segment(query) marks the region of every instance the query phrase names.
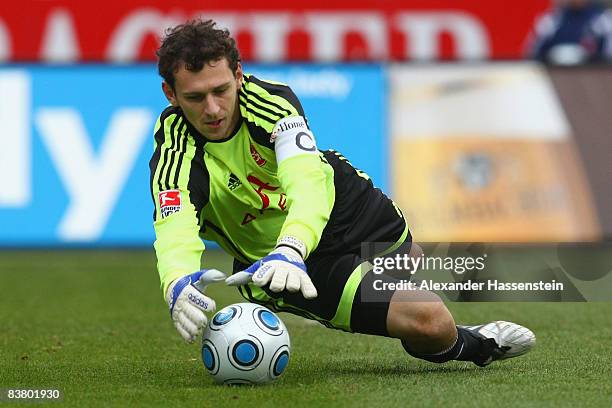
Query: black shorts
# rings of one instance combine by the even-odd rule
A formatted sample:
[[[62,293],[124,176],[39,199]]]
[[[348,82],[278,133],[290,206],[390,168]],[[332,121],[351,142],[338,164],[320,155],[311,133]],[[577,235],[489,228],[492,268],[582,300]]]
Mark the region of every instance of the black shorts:
[[[348,161],[335,151],[326,151],[323,155],[334,169],[334,182],[336,189],[336,200],[328,223],[323,232],[318,246],[305,261],[308,273],[317,289],[318,297],[308,301],[299,293],[282,292],[278,293],[271,292],[267,287],[259,288],[251,284],[240,287],[240,292],[247,300],[264,305],[275,311],[288,312],[318,321],[326,326],[346,331],[387,336],[386,320],[392,291],[375,291],[374,281],[392,282],[393,278],[383,275],[375,275],[368,260],[372,255],[363,250],[365,243],[387,243],[384,251],[393,250],[402,245],[403,250],[411,241],[411,236],[401,212],[395,203],[374,186],[368,176],[352,167]],[[234,264],[234,273],[245,269],[249,266],[236,260]]]

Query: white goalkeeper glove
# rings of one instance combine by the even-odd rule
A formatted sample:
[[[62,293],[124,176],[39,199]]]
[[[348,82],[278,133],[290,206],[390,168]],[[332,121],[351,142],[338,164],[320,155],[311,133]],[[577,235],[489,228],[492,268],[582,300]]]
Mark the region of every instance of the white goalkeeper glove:
[[[185,341],[192,343],[207,324],[207,318],[204,312],[213,312],[215,309],[215,301],[204,295],[204,291],[207,285],[211,283],[220,281],[225,279],[226,275],[215,269],[209,269],[196,272],[173,281],[168,288],[166,294],[166,300],[170,310],[170,314],[176,328]]]
[[[269,283],[269,289],[273,292],[281,292],[284,290],[291,292],[301,292],[305,299],[312,299],[317,297],[317,291],[306,271],[306,267],[304,263],[303,258],[297,250],[287,246],[279,246],[271,253],[253,264],[245,270],[236,273],[225,280],[228,285],[245,285],[252,281],[257,286],[261,287]]]

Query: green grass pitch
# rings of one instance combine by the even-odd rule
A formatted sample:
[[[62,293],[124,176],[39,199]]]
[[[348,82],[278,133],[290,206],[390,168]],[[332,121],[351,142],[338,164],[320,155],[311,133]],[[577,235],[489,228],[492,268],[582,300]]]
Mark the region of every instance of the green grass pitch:
[[[462,362],[434,365],[408,357],[396,340],[333,331],[291,315],[281,314],[291,333],[292,353],[287,373],[276,384],[258,387],[242,386],[237,387],[215,386],[204,370],[197,344],[186,346],[175,331],[160,293],[154,254],[150,251],[2,251],[0,255],[0,388],[59,388],[65,394],[61,406],[87,407],[96,406],[175,406],[222,407],[226,406],[277,407],[433,406],[612,407],[612,303],[455,303],[449,305],[458,323],[472,324],[501,319],[519,322],[533,329],[539,342],[532,353],[519,358],[495,363],[484,369]],[[221,306],[243,300],[235,289],[216,285],[207,292]],[[207,253],[207,265],[229,270],[230,260],[215,251]]]

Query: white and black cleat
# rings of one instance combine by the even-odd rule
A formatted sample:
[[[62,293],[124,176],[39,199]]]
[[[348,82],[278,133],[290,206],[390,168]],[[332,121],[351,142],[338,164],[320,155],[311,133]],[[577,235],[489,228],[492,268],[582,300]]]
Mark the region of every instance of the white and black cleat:
[[[483,367],[488,365],[493,361],[506,359],[516,357],[524,354],[531,350],[535,344],[536,338],[533,332],[527,328],[514,323],[503,321],[496,321],[487,324],[475,326],[460,326],[482,337],[490,346],[490,352],[486,353],[480,361],[474,362],[478,365]]]

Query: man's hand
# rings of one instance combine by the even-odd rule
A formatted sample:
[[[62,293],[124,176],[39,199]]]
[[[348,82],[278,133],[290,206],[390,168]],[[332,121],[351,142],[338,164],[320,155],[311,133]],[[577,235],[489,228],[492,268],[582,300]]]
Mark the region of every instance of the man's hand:
[[[175,280],[169,286],[166,293],[166,299],[170,309],[170,314],[176,328],[185,341],[192,343],[207,323],[207,318],[204,312],[213,312],[215,309],[215,302],[210,298],[204,295],[204,291],[206,286],[211,283],[220,281],[225,279],[226,275],[219,271],[214,269],[202,270]]]
[[[226,284],[234,286],[247,284],[252,281],[255,285],[260,287],[269,283],[269,287],[272,292],[281,292],[285,289],[290,292],[301,292],[305,299],[312,299],[317,297],[317,291],[306,271],[306,267],[302,257],[297,251],[292,248],[285,246],[280,246],[265,257],[256,262],[244,271],[238,272],[226,279]]]

